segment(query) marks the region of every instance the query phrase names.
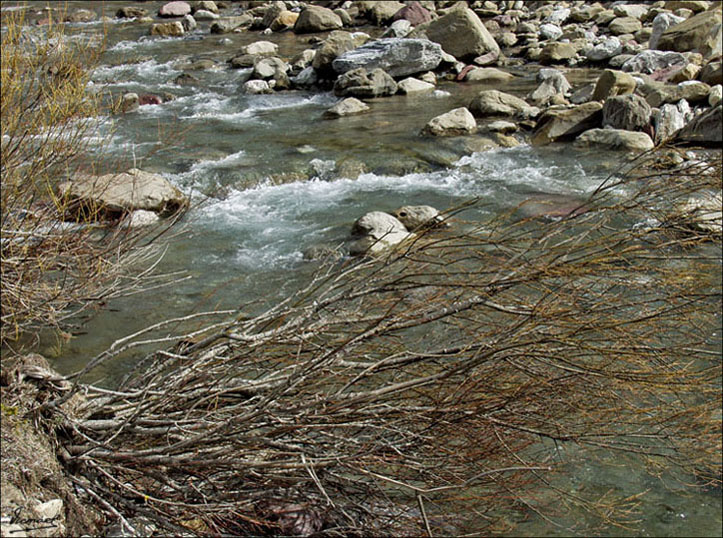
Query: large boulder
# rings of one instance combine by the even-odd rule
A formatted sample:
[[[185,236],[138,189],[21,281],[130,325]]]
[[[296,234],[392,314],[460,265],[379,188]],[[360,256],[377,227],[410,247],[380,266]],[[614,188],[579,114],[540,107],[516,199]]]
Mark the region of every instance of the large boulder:
[[[323,117],[329,119],[333,119],[347,116],[360,114],[368,111],[370,107],[361,101],[353,97],[349,97],[339,102],[324,112]]]
[[[650,124],[652,109],[642,97],[634,94],[627,94],[608,98],[604,103],[602,125],[629,131],[637,131],[642,130]]]
[[[164,5],[159,9],[158,14],[161,17],[182,17],[186,15],[191,13],[191,6],[187,2],[181,1],[173,1]]]
[[[595,101],[567,108],[561,108],[553,107],[547,110],[539,119],[531,140],[532,145],[542,145],[561,140],[570,139],[582,132],[600,126],[602,117],[602,104]]]
[[[456,136],[468,134],[474,134],[477,130],[477,126],[474,117],[466,107],[460,107],[433,118],[427,123],[423,130],[423,133],[435,136]]]
[[[394,78],[435,69],[442,60],[443,52],[439,44],[425,39],[389,38],[370,42],[340,55],[332,63],[333,69],[340,74],[355,69],[364,68],[371,70],[375,68],[381,68]]]
[[[343,24],[341,18],[331,10],[320,6],[307,6],[300,14],[294,26],[293,31],[298,34],[303,33],[325,32],[342,28]]]
[[[574,143],[575,147],[599,147],[607,149],[628,151],[633,152],[639,152],[646,151],[653,148],[654,144],[650,137],[645,133],[628,131],[620,129],[600,129],[598,128],[585,131],[577,137]]]
[[[719,5],[717,8],[697,14],[683,22],[669,27],[661,34],[656,46],[657,49],[683,52],[688,51],[696,51],[701,53],[705,58],[721,54],[721,41],[722,37],[721,28],[723,16]]]
[[[714,107],[697,116],[678,132],[677,139],[686,142],[701,144],[706,144],[719,145],[723,140],[723,103],[719,103]]]
[[[386,213],[378,211],[374,211],[364,215],[355,222],[351,230],[352,240],[347,244],[351,255],[378,254],[390,247],[400,243],[406,239],[413,237],[398,219]]]
[[[396,83],[392,77],[383,70],[379,68],[374,69],[370,72],[363,68],[359,68],[342,74],[336,81],[334,85],[334,93],[338,96],[352,96],[369,98],[387,96],[395,94],[398,88]]]
[[[631,75],[619,71],[611,70],[605,70],[596,82],[592,97],[592,101],[602,101],[612,96],[633,93],[637,84]]]
[[[495,90],[486,90],[479,93],[469,104],[469,109],[476,117],[530,115],[532,108],[526,101],[512,95]]]
[[[140,210],[152,211],[162,216],[172,215],[187,205],[188,201],[181,191],[159,175],[133,168],[122,173],[99,176],[80,176],[71,181],[62,183],[59,187],[60,197],[67,201],[68,212],[74,218],[80,216],[93,218],[104,217],[114,218],[131,211]]]
[[[409,37],[425,37],[441,45],[444,51],[461,60],[471,60],[476,57],[491,52],[499,54],[500,50],[498,44],[476,14],[468,8],[462,6],[453,9],[437,20],[417,26]]]
[[[368,34],[361,32],[352,33],[340,30],[336,30],[331,32],[316,51],[311,64],[322,76],[330,76],[334,75],[334,71],[332,67],[332,63],[337,57],[362,45],[369,39]]]

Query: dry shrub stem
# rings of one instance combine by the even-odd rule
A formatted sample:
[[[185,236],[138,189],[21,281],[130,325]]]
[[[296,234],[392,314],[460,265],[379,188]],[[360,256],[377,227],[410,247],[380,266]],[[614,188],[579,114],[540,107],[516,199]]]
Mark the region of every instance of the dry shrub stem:
[[[305,289],[263,313],[221,320],[176,338],[176,346],[153,353],[113,391],[76,383],[88,396],[85,414],[65,419],[66,444],[83,484],[126,517],[141,513],[168,531],[200,534],[317,534],[332,536],[388,534],[458,534],[471,528],[482,535],[507,529],[514,509],[534,510],[553,523],[569,507],[581,508],[602,525],[634,525],[639,497],[588,496],[558,487],[549,473],[559,466],[560,446],[582,447],[587,457],[611,451],[655,472],[673,468],[695,473],[701,486],[721,486],[721,422],[720,308],[720,231],[702,230],[674,215],[671,208],[701,193],[720,192],[721,161],[664,172],[651,169],[655,155],[645,155],[597,189],[579,214],[553,223],[504,215],[482,225],[462,222],[459,213],[449,231],[431,231],[381,259],[323,266]],[[90,368],[149,340],[145,332],[123,340],[91,361]],[[67,395],[41,408],[50,413]]]
[[[88,91],[89,74],[97,63],[103,47],[91,42],[68,38],[61,23],[38,28],[25,25],[24,10],[2,12],[3,33],[1,48],[0,110],[2,123],[1,162],[1,271],[2,285],[0,342],[4,348],[19,350],[19,340],[47,327],[61,329],[69,319],[85,309],[126,293],[161,284],[164,279],[146,270],[155,264],[160,253],[149,247],[150,239],[140,232],[96,224],[96,214],[87,214],[84,222],[64,222],[68,202],[55,195],[58,183],[79,172],[92,172],[94,163],[90,158],[89,137],[98,135],[102,114],[100,95]]]

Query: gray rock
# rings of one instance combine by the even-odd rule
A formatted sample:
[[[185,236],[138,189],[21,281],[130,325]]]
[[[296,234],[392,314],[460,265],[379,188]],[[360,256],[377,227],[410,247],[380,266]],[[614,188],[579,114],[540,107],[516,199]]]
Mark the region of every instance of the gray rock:
[[[655,142],[660,143],[673,137],[679,130],[683,128],[686,124],[694,116],[687,101],[682,100],[675,104],[664,104],[658,109],[654,109],[652,113],[652,118],[655,129]]]
[[[412,24],[408,20],[404,19],[399,19],[392,24],[381,36],[383,38],[394,37],[399,38],[403,38],[407,36],[412,30]]]
[[[543,113],[538,122],[531,139],[532,145],[544,145],[555,141],[569,139],[586,130],[599,127],[602,117],[602,104],[595,101],[571,107],[552,107]]]
[[[398,77],[435,69],[442,60],[442,50],[439,44],[423,39],[390,38],[367,43],[353,50],[343,53],[332,62],[333,69],[340,74],[354,69],[365,68],[369,70],[376,68],[381,68],[391,76]]]
[[[374,69],[370,72],[363,68],[349,71],[339,76],[334,85],[334,93],[338,96],[377,97],[392,95],[397,92],[397,85],[393,78],[383,70],[379,68]]]
[[[571,13],[571,10],[565,7],[556,9],[542,20],[545,23],[550,23],[560,25],[564,23],[569,17]]]
[[[591,61],[602,61],[607,60],[622,53],[623,49],[622,44],[618,38],[614,36],[611,36],[584,53],[586,58]]]
[[[135,228],[153,225],[159,223],[160,219],[156,213],[152,211],[142,210],[136,210],[129,213],[129,214],[121,223],[121,227]]]
[[[202,21],[218,20],[221,17],[217,14],[204,9],[198,10],[194,12],[193,16],[195,20]]]
[[[548,40],[553,40],[557,39],[561,37],[563,33],[562,29],[557,25],[549,23],[546,23],[539,26],[539,35],[544,39]]]
[[[486,90],[479,93],[469,104],[469,109],[476,117],[497,116],[531,115],[531,106],[525,101],[512,95],[501,92],[497,90]]]
[[[443,223],[443,219],[436,208],[426,205],[418,206],[403,206],[394,211],[392,215],[400,221],[404,225],[406,229],[412,232],[416,231],[424,227],[433,227]]]
[[[603,118],[602,123],[603,127],[609,126],[617,129],[621,129],[629,131],[637,131],[642,130],[650,124],[652,110],[644,98],[634,94],[623,95],[610,97],[604,102],[603,109]]]
[[[563,74],[558,69],[544,68],[538,72],[536,79],[541,84],[534,90],[527,95],[527,99],[537,106],[544,106],[548,104],[557,97],[562,98],[570,92],[571,86]]]
[[[272,24],[280,14],[287,10],[286,4],[282,1],[274,1],[269,4],[266,9],[263,16],[262,23],[263,28],[270,28]]]
[[[432,41],[439,43],[444,51],[459,59],[470,59],[491,52],[500,53],[499,46],[488,30],[473,11],[463,6],[452,9],[437,20],[417,26],[409,37],[426,37]]]
[[[351,229],[352,239],[348,246],[351,255],[379,254],[391,247],[413,236],[400,221],[391,215],[377,211],[373,211],[364,215],[355,222]]]
[[[621,68],[623,72],[638,72],[647,74],[651,74],[662,69],[667,69],[678,64],[681,68],[688,64],[688,60],[682,53],[653,50],[647,50],[637,54],[632,58],[626,61]]]
[[[720,144],[723,140],[723,102],[697,116],[678,132],[676,139],[687,142],[701,144]]]
[[[592,129],[584,132],[577,137],[574,143],[575,147],[600,147],[608,149],[635,152],[639,152],[646,151],[653,148],[654,144],[650,137],[645,133],[628,131],[620,129]]]
[[[427,92],[431,91],[435,89],[435,85],[431,83],[420,80],[415,78],[410,77],[405,79],[398,83],[398,92],[402,94],[410,94],[414,93]]]
[[[317,72],[313,67],[310,66],[305,68],[296,76],[291,78],[291,81],[295,86],[304,88],[313,86],[317,83],[318,79]]]
[[[91,216],[99,211],[101,215],[111,215],[141,209],[155,212],[162,216],[171,215],[187,205],[188,201],[181,191],[176,188],[161,176],[133,168],[123,173],[98,176],[80,176],[71,181],[62,183],[59,187],[60,196],[68,200],[71,213],[81,213],[90,211]]]
[[[361,114],[369,110],[369,106],[357,99],[352,97],[349,97],[339,102],[324,112],[323,117],[330,119],[338,118],[346,116]]]
[[[193,30],[197,27],[197,23],[195,18],[189,14],[184,16],[181,22],[183,26],[185,32],[189,32]]]
[[[670,27],[685,21],[685,18],[677,16],[671,13],[658,13],[653,20],[652,25],[652,32],[648,44],[650,49],[656,49],[662,33]]]
[[[339,16],[329,9],[322,7],[321,6],[308,6],[300,13],[293,30],[296,34],[303,33],[309,33],[329,31],[342,28],[343,24]]]
[[[575,90],[569,98],[569,102],[573,104],[580,104],[591,101],[595,88],[595,83],[589,83]]]
[[[239,28],[250,26],[253,21],[253,16],[247,13],[240,16],[230,17],[218,20],[211,25],[210,32],[214,34],[221,34],[230,33]]]
[[[275,57],[266,57],[268,58],[263,58],[257,61],[254,66],[253,77],[255,78],[267,80],[272,78],[277,79],[289,71],[289,66],[282,59]]]
[[[477,130],[475,118],[466,107],[460,107],[431,119],[423,129],[423,134],[427,134],[435,136],[457,136],[465,134],[474,134]]]

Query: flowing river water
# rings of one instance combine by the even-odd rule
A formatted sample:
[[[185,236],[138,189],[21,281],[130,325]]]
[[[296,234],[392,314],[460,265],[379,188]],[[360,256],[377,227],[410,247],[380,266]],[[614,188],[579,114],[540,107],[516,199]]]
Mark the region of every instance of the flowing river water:
[[[443,210],[475,197],[484,201],[467,219],[506,211],[531,198],[550,198],[562,204],[585,197],[622,162],[619,154],[581,152],[564,146],[539,149],[525,145],[481,151],[478,137],[431,139],[418,134],[429,118],[466,104],[482,89],[493,88],[522,95],[534,87],[534,71],[521,69],[512,82],[490,86],[441,82],[433,93],[375,99],[368,114],[335,120],[322,120],[322,113],[338,100],[331,92],[284,91],[269,95],[244,95],[240,88],[249,73],[229,68],[226,62],[243,45],[262,39],[278,43],[280,57],[291,58],[309,46],[308,38],[285,33],[261,37],[257,31],[213,36],[205,23],[182,38],[151,38],[146,25],[117,19],[111,23],[68,24],[69,39],[105,38],[106,51],[92,77],[92,88],[108,93],[171,94],[176,98],[160,105],[144,105],[136,112],[108,117],[91,143],[91,151],[111,166],[122,168],[136,167],[161,174],[193,197],[193,206],[178,227],[184,232],[171,238],[159,270],[182,271],[190,277],[168,288],[113,302],[111,309],[91,318],[76,337],[60,348],[50,341],[44,351],[62,373],[74,372],[117,339],[158,321],[195,312],[274,303],[306,283],[317,265],[304,260],[303,252],[316,245],[339,246],[356,218],[371,210],[389,211],[403,205],[429,204]],[[601,494],[609,490],[630,495],[645,491],[637,530],[609,528],[603,534],[629,536],[721,536],[721,491],[688,490],[628,465],[578,460],[560,487]],[[515,535],[569,535],[565,526],[581,522],[571,519],[558,529],[533,514],[514,531]],[[130,368],[132,357],[99,366],[93,380],[110,384]],[[157,3],[70,2],[70,9],[81,7],[112,15],[120,5],[134,5],[152,10]],[[597,73],[586,69],[565,73],[574,87],[594,79]],[[176,78],[186,72],[197,78],[193,85],[177,85]],[[192,69],[200,59],[214,62],[209,69]],[[360,28],[376,37],[379,28]]]

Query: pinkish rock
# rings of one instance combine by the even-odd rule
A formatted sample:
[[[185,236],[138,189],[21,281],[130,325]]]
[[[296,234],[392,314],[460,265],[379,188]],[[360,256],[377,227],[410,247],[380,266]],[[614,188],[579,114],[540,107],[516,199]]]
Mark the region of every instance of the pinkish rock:
[[[172,1],[162,6],[159,10],[158,15],[162,17],[182,17],[186,15],[191,13],[191,6],[187,2],[181,1]]]
[[[163,103],[162,98],[157,95],[151,94],[144,94],[139,97],[139,105],[158,105]]]
[[[423,23],[430,22],[432,19],[430,12],[417,1],[414,1],[409,4],[395,13],[392,18],[392,22],[403,19],[409,21],[413,27]]]

